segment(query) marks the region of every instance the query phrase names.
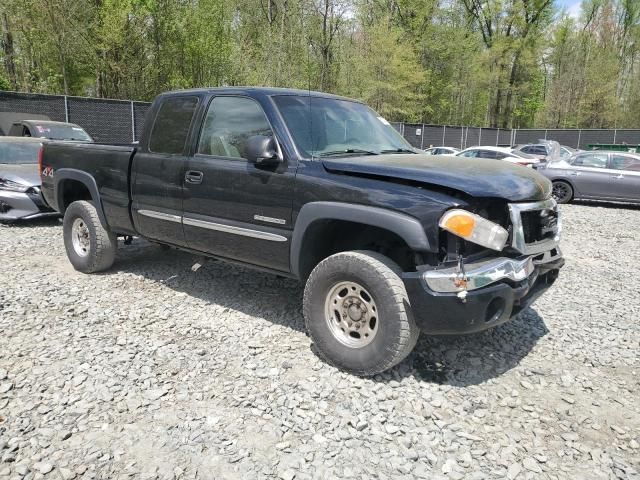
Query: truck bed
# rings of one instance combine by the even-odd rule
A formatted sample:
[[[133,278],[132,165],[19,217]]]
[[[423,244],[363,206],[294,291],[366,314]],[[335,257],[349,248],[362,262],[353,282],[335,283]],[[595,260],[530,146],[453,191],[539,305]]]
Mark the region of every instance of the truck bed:
[[[62,190],[67,182],[73,182],[78,176],[91,177],[92,183],[98,191],[109,227],[114,231],[120,233],[136,233],[130,215],[131,192],[130,185],[130,174],[132,158],[136,150],[136,146],[120,146],[101,144],[63,142],[45,143],[42,159],[43,176],[42,192],[47,202],[56,210],[63,211],[66,205],[59,205],[62,192],[54,191],[51,174],[55,172],[57,176],[61,175],[68,179],[62,185]]]

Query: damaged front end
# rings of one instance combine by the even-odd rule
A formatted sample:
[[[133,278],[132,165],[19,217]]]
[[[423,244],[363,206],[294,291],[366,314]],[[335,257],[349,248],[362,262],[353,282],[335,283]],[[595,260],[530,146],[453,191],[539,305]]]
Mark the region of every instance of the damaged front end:
[[[564,262],[559,246],[560,235],[562,227],[558,209],[553,199],[537,202],[493,205],[493,209],[479,208],[469,212],[457,210],[443,216],[441,256],[437,266],[429,265],[419,266],[416,272],[406,272],[403,277],[417,322],[423,331],[433,334],[467,333],[482,330],[505,322],[533,303],[555,281]]]

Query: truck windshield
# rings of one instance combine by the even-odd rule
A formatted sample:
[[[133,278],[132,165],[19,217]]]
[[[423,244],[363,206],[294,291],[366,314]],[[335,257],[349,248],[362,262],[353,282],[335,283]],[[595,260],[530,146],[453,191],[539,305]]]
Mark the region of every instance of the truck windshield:
[[[56,140],[66,140],[77,141],[92,142],[92,139],[85,130],[77,126],[68,125],[36,124],[31,136]]]
[[[374,155],[382,153],[416,153],[409,143],[385,120],[368,107],[357,102],[323,97],[282,95],[274,96],[274,100],[287,126],[300,153],[307,158],[314,157],[361,155]]]
[[[41,147],[40,143],[36,141],[32,142],[10,142],[0,141],[0,164],[35,164],[38,160],[38,154]]]

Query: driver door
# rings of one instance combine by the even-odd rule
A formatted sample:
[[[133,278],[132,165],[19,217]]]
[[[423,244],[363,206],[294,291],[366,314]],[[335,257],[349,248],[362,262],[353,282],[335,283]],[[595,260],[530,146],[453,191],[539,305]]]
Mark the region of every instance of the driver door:
[[[188,160],[184,180],[184,209],[183,224],[187,244],[191,249],[272,269],[284,271],[289,271],[289,245],[292,231],[291,220],[296,163],[285,157],[284,162],[274,166],[260,166],[247,160],[246,151],[247,140],[254,135],[276,136],[262,107],[254,98],[227,95],[213,97],[209,103],[195,152]]]

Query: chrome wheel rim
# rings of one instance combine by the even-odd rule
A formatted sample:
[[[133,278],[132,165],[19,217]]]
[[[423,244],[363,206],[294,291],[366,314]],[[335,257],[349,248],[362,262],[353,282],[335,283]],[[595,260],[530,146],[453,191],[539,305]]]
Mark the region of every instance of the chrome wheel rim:
[[[372,342],[379,329],[378,309],[372,296],[367,290],[356,282],[347,281],[338,283],[330,289],[325,302],[325,319],[329,328],[335,339],[345,346],[352,348],[361,348]]]
[[[76,218],[73,223],[71,228],[72,244],[76,254],[82,257],[89,255],[90,249],[90,233],[86,224],[82,218]]]
[[[570,194],[568,186],[562,183],[554,183],[552,190],[552,196],[559,202],[567,201]]]

